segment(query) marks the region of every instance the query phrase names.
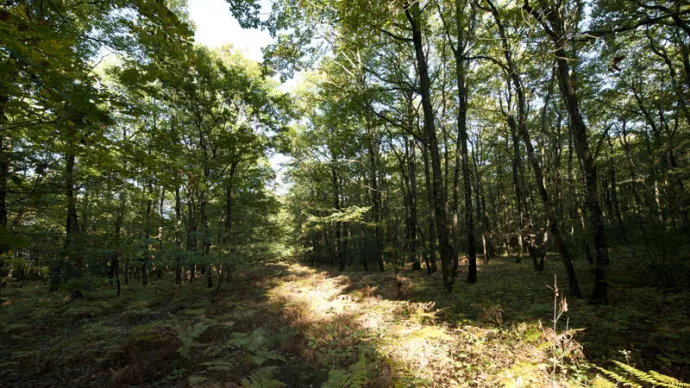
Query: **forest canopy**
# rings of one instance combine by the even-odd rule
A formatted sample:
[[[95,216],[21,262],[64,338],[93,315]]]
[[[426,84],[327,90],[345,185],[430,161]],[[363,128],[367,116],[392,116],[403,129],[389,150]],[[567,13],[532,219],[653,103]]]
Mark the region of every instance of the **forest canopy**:
[[[226,380],[230,386],[546,386],[583,386],[625,383],[634,386],[682,386],[689,376],[690,232],[690,4],[680,0],[409,0],[365,1],[227,0],[227,11],[242,28],[267,31],[271,39],[258,63],[229,45],[211,49],[198,42],[185,0],[7,0],[0,3],[0,328],[12,339],[0,347],[0,385],[29,386],[31,382],[10,369],[24,364],[48,371],[40,386],[70,385],[138,385],[182,381],[192,387]],[[22,337],[48,335],[55,350],[74,324],[101,319],[121,329],[99,352],[94,381],[63,379],[53,364],[22,347]],[[141,349],[181,341],[161,366],[113,357],[111,346]],[[471,360],[459,361],[452,350],[468,346],[469,326],[512,357],[502,361],[485,348]],[[434,330],[438,354],[404,345],[408,330]],[[236,306],[247,303],[277,327],[257,319],[241,331]],[[310,349],[277,349],[270,331],[284,334]],[[194,341],[225,329],[224,345],[208,345],[203,356]],[[144,346],[136,333],[145,325],[166,341]],[[328,354],[322,347],[343,338],[358,338]],[[292,362],[304,369],[304,381],[283,369]],[[63,334],[37,334],[52,322],[66,330]],[[188,298],[171,312],[160,301]],[[522,360],[518,343],[537,354]],[[283,179],[277,179],[277,156],[283,160]],[[317,315],[326,304],[335,321]],[[348,332],[318,332],[331,324]],[[391,344],[423,352],[414,357]],[[163,312],[187,320],[166,322]],[[25,312],[32,303],[40,306],[34,316]],[[433,366],[420,368],[419,359],[429,359]],[[372,327],[391,329],[379,336]],[[203,377],[193,366],[205,365]],[[616,324],[602,324],[597,314]]]

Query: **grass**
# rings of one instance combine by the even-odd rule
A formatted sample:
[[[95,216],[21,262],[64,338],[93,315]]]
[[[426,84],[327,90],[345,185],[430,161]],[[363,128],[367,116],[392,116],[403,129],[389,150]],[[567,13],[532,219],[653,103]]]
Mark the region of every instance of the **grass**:
[[[0,385],[18,387],[93,386],[187,386],[194,387],[311,386],[338,387],[439,386],[513,387],[522,386],[614,386],[593,366],[610,367],[612,360],[624,361],[645,370],[654,370],[687,381],[690,358],[690,329],[688,325],[689,292],[665,292],[652,288],[633,288],[628,285],[612,285],[610,306],[594,306],[569,298],[568,325],[577,329],[559,355],[554,353],[551,325],[553,293],[548,287],[557,273],[561,291],[568,288],[559,262],[549,262],[545,273],[535,273],[529,264],[515,264],[512,259],[499,259],[480,265],[479,282],[473,285],[458,282],[450,295],[442,289],[439,276],[402,268],[401,273],[313,268],[294,262],[259,265],[236,275],[212,305],[213,291],[200,282],[175,287],[171,278],[156,279],[146,288],[136,284],[125,285],[119,299],[108,286],[86,293],[86,298],[70,301],[64,292],[48,293],[44,285],[27,283],[24,287],[4,289],[0,314]],[[578,269],[584,292],[588,292],[587,268]],[[552,358],[559,357],[555,371]]]

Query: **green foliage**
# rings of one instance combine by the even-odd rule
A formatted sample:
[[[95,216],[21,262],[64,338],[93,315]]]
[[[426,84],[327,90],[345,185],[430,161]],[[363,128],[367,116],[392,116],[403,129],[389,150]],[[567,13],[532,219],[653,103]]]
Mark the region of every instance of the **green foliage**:
[[[595,367],[611,380],[617,384],[623,384],[630,387],[641,388],[647,385],[656,387],[675,388],[690,387],[690,384],[682,382],[674,378],[662,374],[652,370],[652,371],[645,372],[630,365],[613,359],[613,363],[618,367],[620,371],[613,371],[599,367]]]
[[[366,353],[361,353],[358,359],[358,361],[350,366],[349,370],[337,369],[330,369],[328,376],[328,380],[321,385],[322,388],[356,388],[364,386],[368,382],[369,366]]]
[[[310,215],[307,219],[307,221],[313,228],[318,229],[322,228],[326,225],[332,225],[336,223],[357,223],[362,221],[364,215],[370,210],[370,207],[363,207],[353,206],[340,210],[336,211],[328,215],[320,217]]]
[[[233,332],[230,339],[220,346],[210,350],[210,356],[218,356],[223,354],[232,349],[242,349],[256,365],[261,365],[270,360],[279,361],[284,361],[284,357],[269,348],[271,342],[267,337],[268,333],[261,327],[247,333]]]
[[[213,325],[207,322],[201,321],[192,326],[188,326],[184,331],[179,334],[177,338],[182,342],[182,347],[178,348],[178,353],[185,357],[189,357],[189,353],[191,349],[193,342],[198,338],[208,329]]]
[[[230,361],[218,360],[215,360],[206,362],[197,365],[202,366],[206,368],[206,370],[213,371],[233,371],[236,367],[236,363]]]
[[[331,369],[328,374],[328,380],[320,386],[323,388],[333,388],[344,387],[342,388],[356,387],[353,381],[352,375],[348,371],[340,369]]]
[[[276,367],[263,367],[255,370],[245,379],[241,380],[241,386],[244,388],[281,388],[287,386],[284,383],[274,378],[273,375]]]
[[[62,315],[74,319],[91,318],[96,317],[104,313],[103,309],[96,306],[87,306],[76,304],[69,307]]]
[[[107,287],[109,286],[107,279],[99,276],[93,275],[89,273],[84,273],[77,277],[72,278],[67,281],[63,286],[62,284],[62,289],[69,292],[89,292],[94,291],[100,288]]]

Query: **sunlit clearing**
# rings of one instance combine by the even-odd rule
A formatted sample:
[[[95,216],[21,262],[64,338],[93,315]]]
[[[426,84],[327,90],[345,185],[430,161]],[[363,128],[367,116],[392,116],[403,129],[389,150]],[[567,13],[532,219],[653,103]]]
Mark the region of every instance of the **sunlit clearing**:
[[[344,354],[333,354],[332,349],[353,347],[350,342],[369,345],[384,372],[388,372],[392,381],[414,382],[418,385],[427,385],[441,382],[448,386],[541,386],[550,380],[546,364],[546,333],[538,330],[535,323],[524,323],[507,330],[480,327],[468,321],[452,328],[438,320],[438,311],[433,302],[421,303],[383,298],[377,287],[368,284],[386,284],[393,281],[389,274],[364,274],[358,279],[343,275],[331,277],[298,264],[287,267],[289,274],[280,284],[269,291],[271,301],[283,306],[282,312],[291,325],[300,328],[313,346],[319,358],[332,357],[328,361],[335,365],[351,356]],[[527,336],[534,336],[531,344],[517,340]],[[487,316],[496,314],[487,311]]]

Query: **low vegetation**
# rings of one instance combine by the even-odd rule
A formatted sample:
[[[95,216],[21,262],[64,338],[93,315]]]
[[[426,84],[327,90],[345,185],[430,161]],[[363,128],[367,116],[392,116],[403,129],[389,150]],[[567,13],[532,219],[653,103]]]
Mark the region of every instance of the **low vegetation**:
[[[352,387],[417,386],[504,386],[508,387],[585,386],[613,387],[627,381],[645,386],[655,382],[673,384],[670,376],[687,377],[690,344],[687,317],[690,293],[666,293],[653,288],[613,287],[614,302],[608,306],[593,306],[571,298],[553,333],[553,279],[550,274],[535,272],[528,266],[515,266],[512,259],[500,258],[478,268],[486,279],[501,279],[500,287],[487,282],[457,288],[452,294],[445,294],[437,274],[430,276],[408,268],[381,273],[309,267],[295,262],[277,262],[238,272],[212,304],[214,293],[199,282],[175,286],[169,274],[145,287],[138,285],[123,286],[121,297],[115,297],[109,284],[96,285],[80,299],[70,300],[68,290],[51,293],[41,284],[14,285],[4,292],[0,320],[2,365],[0,379],[6,386],[111,386],[270,387],[293,386]]]

